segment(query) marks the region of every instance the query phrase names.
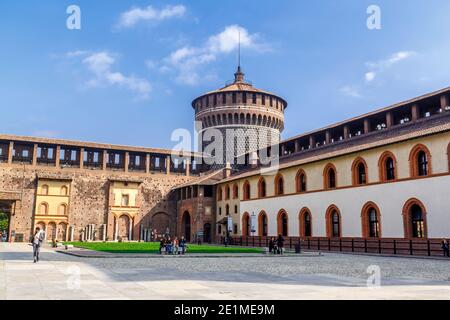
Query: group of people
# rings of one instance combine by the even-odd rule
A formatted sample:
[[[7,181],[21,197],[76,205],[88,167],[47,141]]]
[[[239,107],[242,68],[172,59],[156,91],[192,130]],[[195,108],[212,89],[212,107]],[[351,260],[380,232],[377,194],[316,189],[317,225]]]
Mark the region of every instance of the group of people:
[[[180,240],[176,237],[172,240],[169,235],[161,238],[160,243],[160,250],[159,248],[160,254],[166,253],[165,254],[177,255],[180,254],[184,255],[186,253],[187,249],[187,243],[183,235]]]
[[[272,237],[269,242],[269,252],[275,254],[283,254],[284,243],[284,239],[280,233],[277,239],[276,239]]]

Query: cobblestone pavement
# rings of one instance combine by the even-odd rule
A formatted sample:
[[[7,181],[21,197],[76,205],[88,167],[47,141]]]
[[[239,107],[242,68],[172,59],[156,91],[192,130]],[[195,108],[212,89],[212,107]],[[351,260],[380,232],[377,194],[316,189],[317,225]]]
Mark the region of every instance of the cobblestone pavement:
[[[54,252],[50,249],[42,249],[40,262],[34,265],[31,260],[31,247],[26,244],[12,244],[0,243],[0,299],[450,299],[450,260],[434,260],[411,258],[362,256],[342,254],[311,255],[288,257],[208,258],[183,258],[171,257],[167,259],[143,258],[82,258]],[[379,288],[367,287],[368,274],[366,269],[370,266],[379,266],[381,284]]]

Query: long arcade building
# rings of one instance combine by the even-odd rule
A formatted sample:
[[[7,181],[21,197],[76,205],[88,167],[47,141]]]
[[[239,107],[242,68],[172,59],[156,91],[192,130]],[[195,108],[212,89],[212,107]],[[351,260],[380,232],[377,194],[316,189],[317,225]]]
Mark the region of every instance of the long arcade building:
[[[226,235],[267,237],[281,234],[288,237],[319,237],[338,238],[349,237],[373,239],[392,238],[437,238],[450,237],[449,209],[450,185],[450,87],[282,141],[277,148],[255,143],[259,149],[257,153],[278,150],[279,166],[274,171],[251,159],[250,152],[246,153],[244,165],[223,168],[202,164],[202,154],[192,152],[183,160],[172,158],[170,150],[132,147],[51,139],[0,135],[0,210],[8,214],[11,223],[7,232],[9,241],[27,241],[36,225],[45,228],[48,239],[92,241],[149,240],[150,229],[162,234],[167,232],[193,240],[199,236],[205,241],[218,241]],[[245,83],[239,69],[234,84],[201,96],[192,103],[197,112],[201,108],[203,122],[208,127],[222,128],[230,123],[235,127],[264,126],[282,131],[282,113],[287,104],[283,99]]]

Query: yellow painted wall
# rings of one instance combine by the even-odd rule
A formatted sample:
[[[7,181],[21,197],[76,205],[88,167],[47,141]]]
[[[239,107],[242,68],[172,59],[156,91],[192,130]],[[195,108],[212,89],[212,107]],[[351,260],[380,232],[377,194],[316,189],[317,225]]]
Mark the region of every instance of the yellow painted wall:
[[[68,215],[69,211],[70,187],[70,181],[47,180],[43,180],[39,179],[38,184],[36,200],[35,215],[40,215],[39,208],[40,208],[40,204],[44,202],[48,204],[48,215],[59,215],[58,209],[61,204],[65,204],[67,209],[65,214]],[[61,189],[64,185],[67,189],[67,195],[61,195]],[[48,195],[43,194],[43,187],[44,185],[48,186]]]
[[[137,198],[139,191],[139,184],[137,183],[127,183],[127,185],[126,186],[124,182],[113,182],[112,188],[112,192],[114,197],[114,201],[113,206],[117,206],[118,207],[122,206],[122,195],[128,195],[129,197],[129,202],[128,206],[131,207],[136,207],[137,205]]]

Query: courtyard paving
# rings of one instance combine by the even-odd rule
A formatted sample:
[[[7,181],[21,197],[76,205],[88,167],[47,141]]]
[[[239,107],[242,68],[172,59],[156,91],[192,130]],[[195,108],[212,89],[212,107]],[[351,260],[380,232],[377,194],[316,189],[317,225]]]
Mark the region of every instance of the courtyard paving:
[[[269,257],[261,256],[241,258],[219,257],[212,258],[190,257],[162,259],[148,258],[89,258],[73,256],[57,252],[48,248],[42,248],[40,263],[34,264],[31,259],[31,247],[26,244],[14,244],[0,243],[0,299],[196,299],[200,300],[211,299],[410,299],[450,299],[450,260],[367,256],[329,253],[304,255],[288,257]],[[368,266],[380,270],[380,287],[367,287]]]

